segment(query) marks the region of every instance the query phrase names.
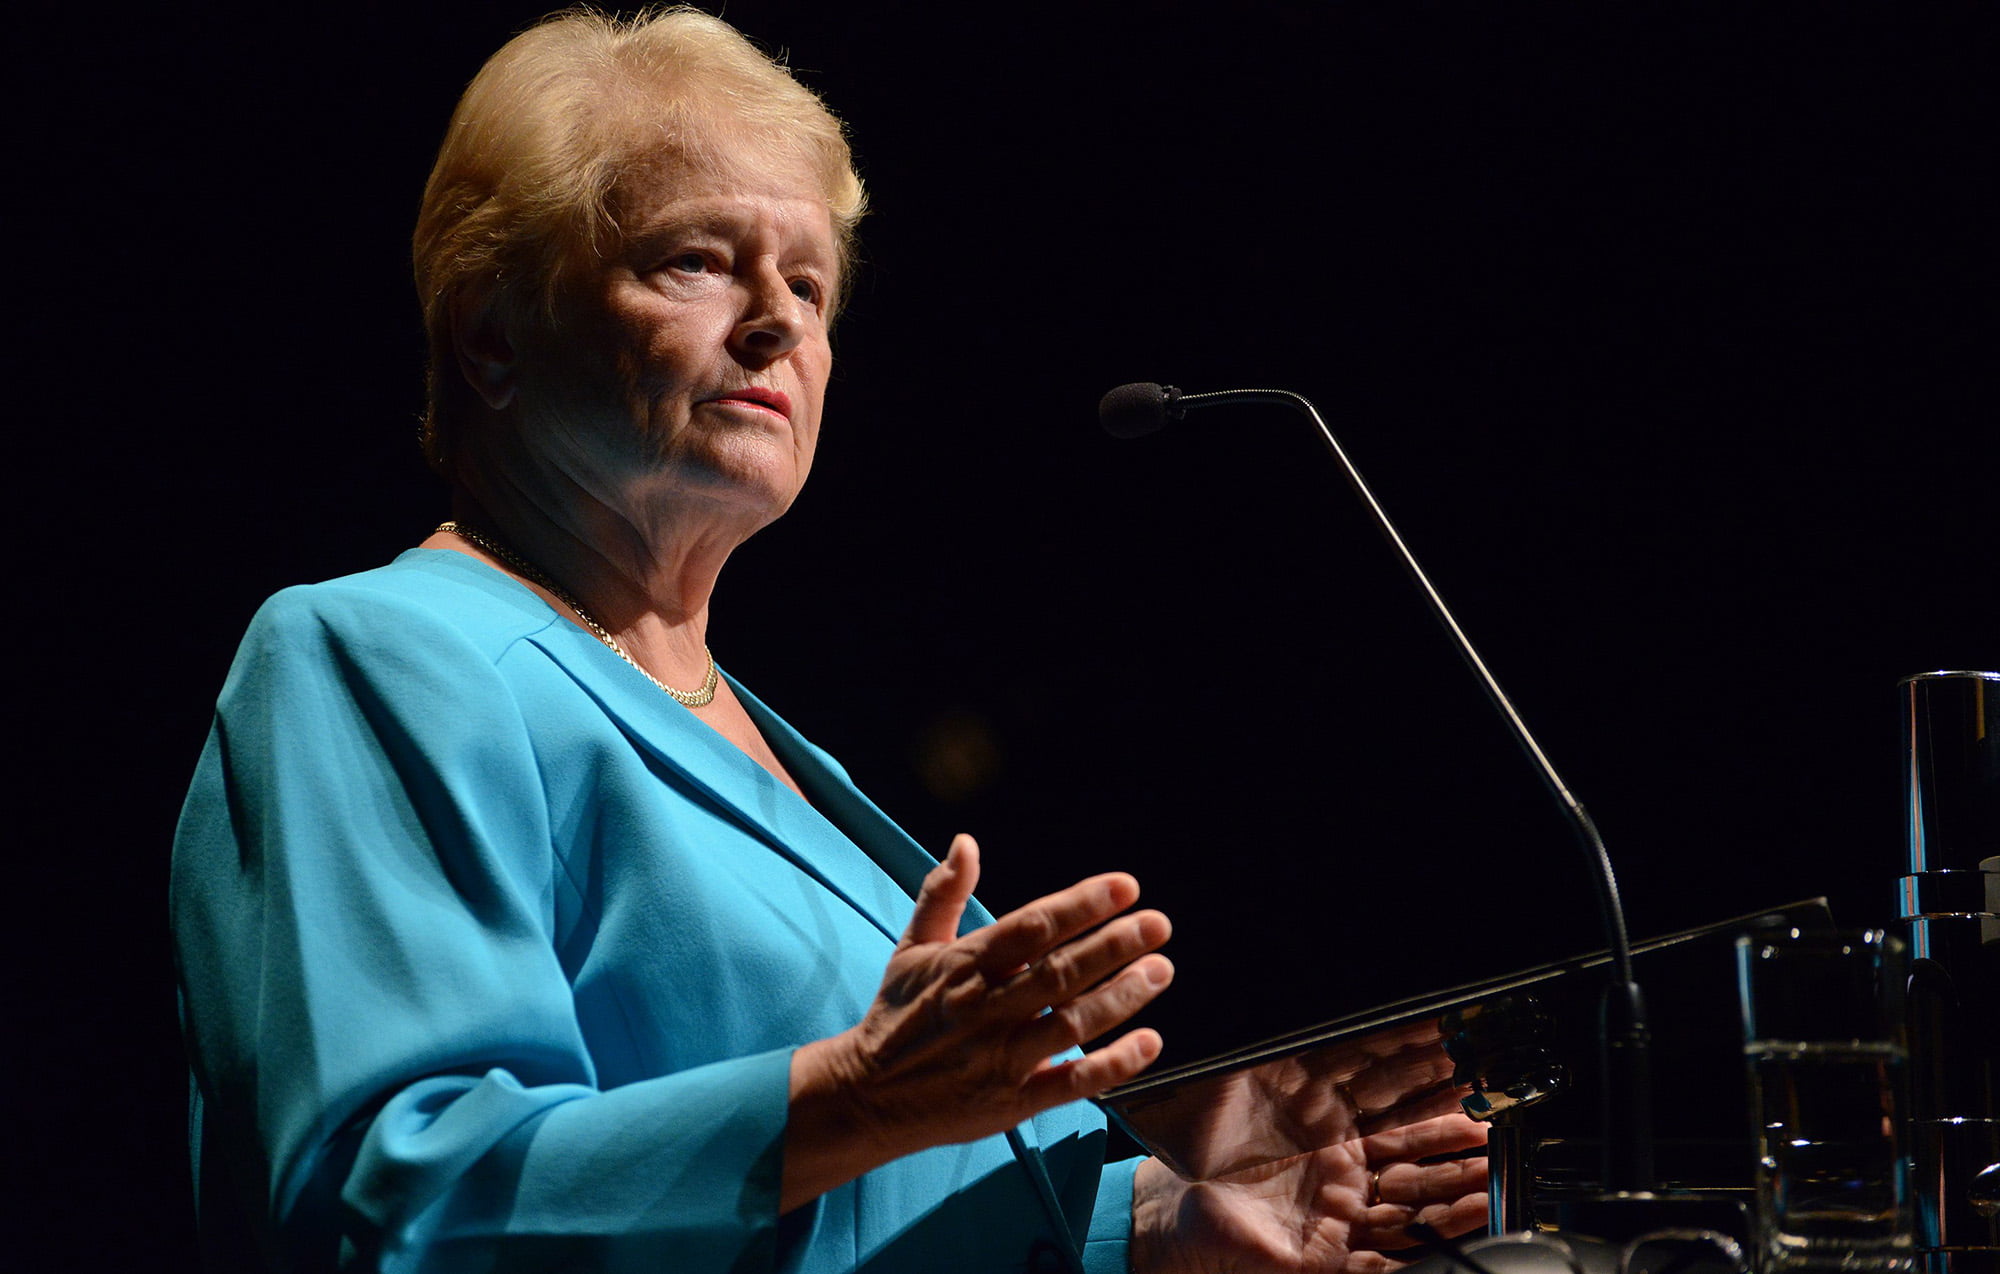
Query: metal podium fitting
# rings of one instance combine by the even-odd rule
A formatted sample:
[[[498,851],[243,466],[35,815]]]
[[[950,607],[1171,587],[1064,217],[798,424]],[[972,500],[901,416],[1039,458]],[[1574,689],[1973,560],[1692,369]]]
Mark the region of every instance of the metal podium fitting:
[[[1911,968],[1908,1005],[1911,1060],[1910,1142],[1919,1253],[1929,1274],[1979,1274],[2000,1269],[2000,1111],[1996,1111],[1996,1067],[2000,1060],[2000,672],[1938,671],[1903,678],[1903,755],[1907,809],[1907,873],[1899,881],[1899,915],[1910,945]]]

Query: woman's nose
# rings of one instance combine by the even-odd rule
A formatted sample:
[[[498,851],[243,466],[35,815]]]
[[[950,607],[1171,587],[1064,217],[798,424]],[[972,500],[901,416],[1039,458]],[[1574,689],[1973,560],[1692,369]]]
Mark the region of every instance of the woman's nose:
[[[767,266],[756,273],[751,280],[744,312],[732,334],[732,344],[744,354],[758,360],[768,361],[784,355],[800,343],[812,318],[810,304],[794,293],[789,282],[773,267]]]

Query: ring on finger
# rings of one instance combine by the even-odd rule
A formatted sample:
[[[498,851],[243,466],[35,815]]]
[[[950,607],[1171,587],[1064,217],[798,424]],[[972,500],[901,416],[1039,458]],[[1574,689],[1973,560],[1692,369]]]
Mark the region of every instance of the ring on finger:
[[[1373,1206],[1381,1201],[1380,1186],[1381,1170],[1377,1169],[1371,1171],[1365,1199],[1365,1206]]]

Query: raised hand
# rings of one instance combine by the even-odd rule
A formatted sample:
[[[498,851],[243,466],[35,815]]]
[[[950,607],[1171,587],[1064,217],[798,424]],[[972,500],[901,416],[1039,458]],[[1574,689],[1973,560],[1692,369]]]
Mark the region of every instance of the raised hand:
[[[1050,1107],[1095,1094],[1135,1076],[1159,1055],[1162,1040],[1150,1029],[1135,1030],[1077,1059],[1050,1059],[1125,1022],[1171,982],[1172,964],[1152,952],[1169,938],[1170,924],[1156,910],[1120,915],[1138,899],[1138,882],[1121,872],[1098,876],[1037,900],[962,938],[956,929],[979,875],[978,848],[962,834],[923,883],[909,927],[889,963],[881,989],[862,1022],[842,1034],[807,1045],[794,1056],[781,1207],[788,1209],[893,1158],[935,1145],[967,1141],[1001,1132]]]

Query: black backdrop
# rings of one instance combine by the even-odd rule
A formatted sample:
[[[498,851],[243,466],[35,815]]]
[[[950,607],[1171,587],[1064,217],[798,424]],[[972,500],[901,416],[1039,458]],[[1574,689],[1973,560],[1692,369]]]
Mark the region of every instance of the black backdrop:
[[[1910,671],[1995,665],[1993,20],[1979,6],[1366,4],[899,6],[740,0],[727,16],[776,47],[850,120],[875,199],[815,479],[795,512],[736,556],[720,592],[711,644],[730,668],[832,751],[928,845],[968,828],[987,846],[987,901],[1009,907],[1094,869],[1128,867],[1176,920],[1181,984],[1150,1016],[1178,1061],[1388,998],[1595,946],[1596,926],[1564,827],[1300,421],[1282,413],[1218,412],[1146,443],[1115,444],[1094,428],[1096,396],[1123,380],[1292,387],[1317,399],[1608,836],[1641,933],[1825,892],[1848,921],[1885,921],[1899,858],[1894,681]],[[181,1268],[191,1239],[164,899],[170,827],[237,633],[269,591],[373,565],[421,537],[443,508],[413,449],[423,347],[403,261],[415,197],[457,88],[538,5],[463,2],[285,16],[193,3],[127,27],[111,15],[25,35],[12,246],[30,298],[16,390],[21,724],[14,1089],[28,1138],[9,1158],[23,1217],[77,1269]]]

